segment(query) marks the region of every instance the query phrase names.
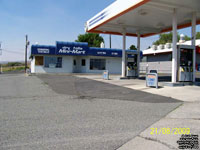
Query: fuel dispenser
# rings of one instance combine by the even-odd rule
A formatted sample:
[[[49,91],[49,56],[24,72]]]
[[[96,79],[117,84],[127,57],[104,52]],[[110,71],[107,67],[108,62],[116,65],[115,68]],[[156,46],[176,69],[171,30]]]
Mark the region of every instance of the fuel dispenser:
[[[137,66],[138,68],[137,63],[137,55],[135,54],[127,54],[127,69],[126,67],[127,73],[127,77],[137,77]]]
[[[193,80],[193,69],[196,69],[194,68],[193,67],[193,54],[195,51],[195,46],[185,45],[179,45],[177,46],[178,56],[178,64],[177,62],[178,66],[177,68],[178,72],[178,81],[181,82],[192,82]]]

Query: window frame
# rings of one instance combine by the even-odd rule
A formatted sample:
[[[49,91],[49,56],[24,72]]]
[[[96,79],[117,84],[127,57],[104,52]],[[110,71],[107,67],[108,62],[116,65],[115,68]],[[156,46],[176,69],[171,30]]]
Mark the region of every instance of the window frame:
[[[35,56],[35,66],[43,66],[44,64],[44,56]],[[39,62],[41,61],[38,61],[38,57],[39,58],[43,61],[42,62],[41,65]]]
[[[54,64],[55,66],[55,68],[62,68],[63,58],[59,56],[60,57],[54,56],[44,56],[44,67],[46,68],[50,68],[49,65],[50,64]],[[48,59],[53,59],[49,61]],[[49,63],[49,62],[53,62],[54,63]],[[60,58],[60,62],[59,60]],[[59,64],[61,65],[58,65]]]
[[[90,60],[90,64],[89,69],[92,70],[106,70],[106,59],[101,59],[91,58]],[[98,64],[99,63],[101,64]]]

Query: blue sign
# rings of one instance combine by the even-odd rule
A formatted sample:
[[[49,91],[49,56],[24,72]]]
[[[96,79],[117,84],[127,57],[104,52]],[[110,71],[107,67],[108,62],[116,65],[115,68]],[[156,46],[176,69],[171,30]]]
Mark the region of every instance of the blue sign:
[[[52,46],[36,45],[32,45],[31,50],[31,55],[68,55],[87,56],[96,56],[113,57],[122,57],[122,50],[120,49],[99,48],[90,47],[89,48],[88,43],[78,42],[56,42],[56,46]],[[128,52],[132,52],[134,51],[136,55],[137,53],[137,51],[135,50],[125,50]],[[132,55],[128,55],[129,58],[133,57]],[[141,53],[140,52],[142,58],[142,51]]]
[[[87,55],[87,53],[89,49],[88,44],[86,43],[70,42],[57,42],[56,45],[56,54],[59,55]]]
[[[91,47],[88,53],[88,55],[94,56],[98,56],[113,57],[122,57],[122,50],[111,49],[103,48],[97,48]]]
[[[31,54],[40,55],[55,55],[55,51],[56,47],[55,46],[51,46],[37,45],[32,45],[31,50]]]

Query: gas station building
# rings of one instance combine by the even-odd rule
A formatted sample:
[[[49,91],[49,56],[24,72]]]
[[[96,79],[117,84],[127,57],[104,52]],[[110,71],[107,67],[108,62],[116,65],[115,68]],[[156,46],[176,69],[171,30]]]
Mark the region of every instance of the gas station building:
[[[31,73],[101,73],[105,70],[109,70],[109,73],[114,74],[120,74],[122,70],[118,67],[121,66],[122,58],[122,50],[118,49],[97,48],[88,46],[88,43],[76,42],[56,42],[56,46],[46,45],[32,45],[30,59],[31,57]],[[128,61],[129,64],[133,64],[137,58],[137,51],[133,50],[126,50]],[[137,75],[135,71],[131,71],[135,77]],[[139,54],[142,56],[142,53]]]

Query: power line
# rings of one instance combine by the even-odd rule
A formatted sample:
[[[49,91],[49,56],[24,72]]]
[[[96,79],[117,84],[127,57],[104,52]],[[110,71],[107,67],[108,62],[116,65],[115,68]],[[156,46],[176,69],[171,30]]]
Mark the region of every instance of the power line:
[[[23,55],[21,54],[25,55],[24,54],[23,52],[14,51],[3,49],[3,51],[11,53],[19,54]]]

